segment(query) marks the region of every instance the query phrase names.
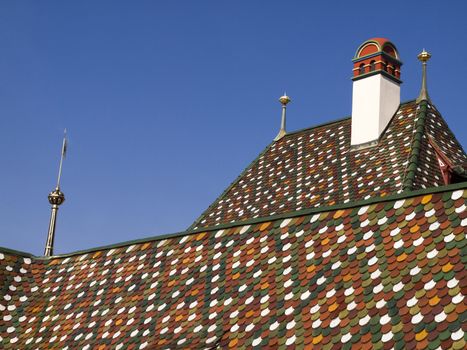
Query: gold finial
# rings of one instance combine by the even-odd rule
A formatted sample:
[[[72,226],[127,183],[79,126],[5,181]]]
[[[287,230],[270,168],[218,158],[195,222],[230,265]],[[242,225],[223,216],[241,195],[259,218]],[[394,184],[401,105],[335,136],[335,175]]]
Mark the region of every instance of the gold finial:
[[[421,60],[422,64],[422,85],[420,93],[416,101],[418,103],[419,103],[424,100],[429,101],[431,101],[430,100],[427,89],[427,76],[426,72],[427,62],[431,57],[431,55],[432,54],[428,53],[424,48],[421,53],[417,56],[420,62]]]
[[[431,58],[431,54],[429,53],[424,49],[423,49],[421,53],[417,56],[420,61],[425,63],[426,62]]]
[[[284,95],[279,98],[279,100],[282,105],[282,111],[281,126],[280,130],[278,134],[274,139],[274,141],[278,141],[279,140],[286,135],[286,106],[291,100],[289,96],[284,92]]]
[[[60,190],[60,184],[62,169],[63,161],[66,155],[67,149],[67,143],[66,128],[64,134],[62,145],[61,155],[60,159],[58,175],[57,184],[55,190],[51,192],[48,196],[49,203],[51,204],[51,214],[45,250],[44,251],[44,256],[49,256],[53,255],[54,240],[56,224],[57,217],[58,211],[59,206],[65,201],[65,196]]]
[[[290,101],[291,103],[291,98],[290,100],[289,95],[288,97],[284,91],[284,95],[279,98],[280,103],[284,106],[286,106]]]

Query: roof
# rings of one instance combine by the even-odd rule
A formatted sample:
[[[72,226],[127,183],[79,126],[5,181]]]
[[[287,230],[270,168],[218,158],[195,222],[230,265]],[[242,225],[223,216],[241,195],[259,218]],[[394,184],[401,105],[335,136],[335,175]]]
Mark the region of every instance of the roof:
[[[402,104],[375,147],[358,150],[352,149],[350,145],[351,127],[351,119],[347,118],[288,134],[277,142],[272,142],[206,210],[193,224],[191,228],[206,227],[309,208],[315,208],[400,193],[405,190],[410,190],[444,185],[443,178],[437,162],[435,153],[428,141],[429,136],[435,138],[443,152],[457,164],[464,164],[467,160],[467,156],[434,105],[423,101],[418,105],[414,100]]]
[[[440,186],[442,183],[442,177],[436,156],[436,152],[433,144],[449,159],[451,163],[459,167],[463,168],[467,161],[467,157],[462,147],[436,108],[432,105],[428,105],[426,112],[423,116],[424,119],[419,122],[420,131],[415,136],[415,146],[419,147],[420,151],[417,162],[413,164],[417,166],[410,170],[414,171],[413,184],[408,187],[415,189],[428,188],[434,186]]]
[[[467,311],[464,297],[467,293],[466,240],[467,213],[466,208],[467,191],[465,183],[327,207],[314,208],[169,236],[48,258],[37,258],[25,253],[2,249],[0,255],[0,277],[3,282],[0,303],[0,341],[4,349],[135,349],[296,348],[349,349],[355,345],[360,349],[465,349],[467,339],[465,322]],[[339,126],[334,125],[332,130],[339,134]],[[391,179],[391,187],[401,180]],[[314,130],[319,136],[324,131]]]

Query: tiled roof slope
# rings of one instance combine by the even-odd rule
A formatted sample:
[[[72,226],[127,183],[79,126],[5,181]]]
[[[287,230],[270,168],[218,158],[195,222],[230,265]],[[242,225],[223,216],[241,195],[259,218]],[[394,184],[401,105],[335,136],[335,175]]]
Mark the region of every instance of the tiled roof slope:
[[[47,259],[40,259],[5,250],[0,255],[1,292],[0,299],[0,341],[3,349],[248,349],[465,349],[467,338],[466,308],[467,282],[466,209],[467,191],[464,184],[401,195],[369,200],[362,203],[324,209],[315,209],[229,226],[107,248]]]
[[[351,122],[350,118],[288,134],[278,142],[273,142],[195,222],[190,228],[205,227],[308,208],[331,205],[399,193],[403,190],[437,186],[442,184],[442,177],[433,154],[427,154],[426,135],[432,135],[439,139],[446,154],[457,160],[467,159],[466,155],[435,108],[429,105],[422,109],[413,101],[402,104],[379,141],[377,146],[360,150],[350,150]],[[419,133],[422,138],[422,146],[417,146]],[[408,171],[410,160],[413,164],[413,171]],[[417,155],[413,155],[413,151],[421,148]],[[410,186],[403,187],[408,181]]]
[[[444,184],[434,148],[429,141],[430,137],[445,155],[456,165],[464,165],[467,161],[467,156],[462,147],[455,137],[438,111],[433,105],[428,104],[426,112],[424,132],[422,138],[420,152],[420,158],[418,162],[412,189],[430,188],[428,187],[439,186]]]

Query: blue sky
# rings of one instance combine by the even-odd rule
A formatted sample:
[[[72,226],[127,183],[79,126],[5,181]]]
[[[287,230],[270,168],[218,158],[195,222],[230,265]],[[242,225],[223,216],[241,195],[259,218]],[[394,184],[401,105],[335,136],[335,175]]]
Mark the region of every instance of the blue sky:
[[[55,186],[63,128],[69,131],[69,153],[64,165],[62,187],[67,199],[59,211],[55,253],[62,253],[149,236],[180,231],[188,227],[197,217],[276,135],[280,124],[280,105],[277,99],[285,89],[293,100],[288,109],[288,130],[294,130],[351,115],[351,60],[358,46],[368,38],[379,36],[391,39],[399,50],[402,61],[402,101],[414,99],[419,93],[421,69],[416,57],[423,47],[434,55],[429,63],[428,85],[430,96],[464,147],[467,143],[465,102],[467,44],[466,1],[416,1],[392,1],[387,3],[338,1],[201,1],[4,1],[0,3],[0,188],[0,245],[42,255],[50,212],[46,196]]]

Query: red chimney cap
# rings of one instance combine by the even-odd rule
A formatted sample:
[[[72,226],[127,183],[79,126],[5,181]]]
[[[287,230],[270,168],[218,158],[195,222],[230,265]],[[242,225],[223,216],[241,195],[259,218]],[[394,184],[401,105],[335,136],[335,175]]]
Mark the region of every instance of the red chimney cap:
[[[380,52],[383,52],[392,57],[399,60],[399,55],[397,50],[395,46],[389,39],[383,38],[372,38],[367,40],[361,45],[359,47],[356,52],[354,59],[359,59],[367,56],[376,54]]]

